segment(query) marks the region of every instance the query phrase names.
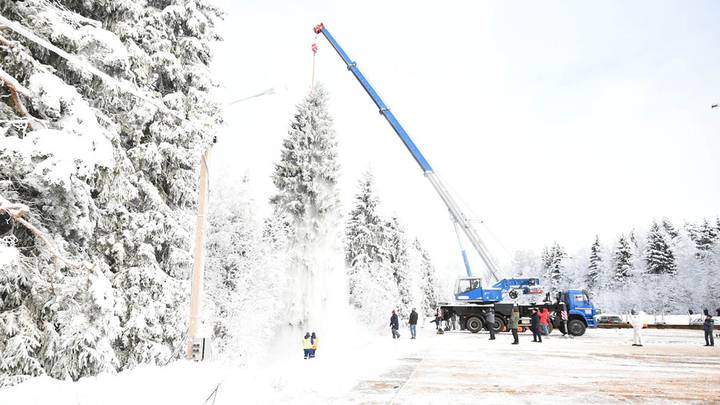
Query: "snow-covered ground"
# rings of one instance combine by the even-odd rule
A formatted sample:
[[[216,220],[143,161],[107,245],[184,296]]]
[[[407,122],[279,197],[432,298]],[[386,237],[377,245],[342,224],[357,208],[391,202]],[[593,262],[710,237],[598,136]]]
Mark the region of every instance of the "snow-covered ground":
[[[645,330],[646,346],[641,348],[631,346],[632,330],[589,330],[586,335],[572,340],[553,335],[541,344],[532,343],[528,333],[521,334],[521,344],[513,347],[509,334],[500,334],[495,342],[487,341],[488,335],[457,332],[435,335],[430,327],[419,329],[419,339],[410,341],[407,331],[398,341],[388,337],[366,337],[348,336],[346,342],[321,342],[317,358],[303,361],[300,349],[279,351],[275,358],[262,365],[240,369],[209,363],[178,362],[166,367],[143,366],[124,373],[83,379],[75,383],[40,378],[0,391],[0,405],[27,404],[202,404],[218,386],[215,404],[324,403],[374,404],[500,403],[617,403],[630,401],[639,403],[698,402],[720,401],[720,345],[713,348],[704,347],[702,331],[678,330]]]

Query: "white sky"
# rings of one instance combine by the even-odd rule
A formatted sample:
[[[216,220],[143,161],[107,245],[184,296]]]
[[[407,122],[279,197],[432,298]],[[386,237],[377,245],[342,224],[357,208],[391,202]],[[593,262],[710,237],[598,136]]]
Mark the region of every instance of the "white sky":
[[[316,38],[311,28],[321,20],[359,67],[473,217],[484,220],[494,236],[489,241],[501,262],[517,249],[537,250],[557,240],[571,251],[589,246],[597,233],[608,246],[623,232],[646,228],[653,218],[667,217],[678,223],[720,215],[720,110],[709,106],[720,101],[720,1],[555,2],[463,1],[245,1],[217,0],[228,14],[221,30],[225,41],[216,48],[215,70],[223,101],[243,97],[276,86],[280,93],[230,106],[214,159],[213,181],[216,186],[248,173],[260,203],[272,193],[271,173],[295,106],[309,89],[312,63],[311,43],[318,42],[316,77],[331,94],[330,107],[338,137],[345,210],[349,209],[360,173],[370,167],[375,174],[385,211],[396,212],[430,250],[439,266],[458,274],[465,273],[446,209],[386,121],[324,38]]]

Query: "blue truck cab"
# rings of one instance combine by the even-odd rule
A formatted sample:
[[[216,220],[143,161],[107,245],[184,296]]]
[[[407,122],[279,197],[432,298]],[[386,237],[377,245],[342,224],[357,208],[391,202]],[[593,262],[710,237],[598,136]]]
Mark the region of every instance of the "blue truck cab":
[[[574,324],[580,327],[572,320],[576,320],[582,322],[584,327],[597,327],[597,322],[594,316],[597,314],[597,310],[587,292],[583,290],[573,289],[558,292],[557,300],[565,303],[567,307],[569,324],[568,327],[572,332]]]

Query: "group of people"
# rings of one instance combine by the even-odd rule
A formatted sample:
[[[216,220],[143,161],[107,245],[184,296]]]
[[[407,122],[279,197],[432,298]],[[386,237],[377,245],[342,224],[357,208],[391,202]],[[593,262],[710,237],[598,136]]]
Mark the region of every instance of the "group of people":
[[[435,318],[431,321],[436,324],[436,330],[438,334],[441,334],[445,331],[455,330],[458,328],[457,321],[457,315],[448,313],[446,310],[442,310],[438,308],[436,311]]]
[[[542,335],[546,336],[550,334],[551,330],[550,310],[546,307],[544,308],[533,308],[530,320],[530,328],[533,335],[533,342],[542,343]],[[568,315],[565,303],[560,302],[557,306],[556,313],[556,317],[560,319],[560,331],[563,337],[573,337],[569,334],[568,327]]]
[[[304,335],[303,341],[304,359],[313,358],[315,357],[318,345],[318,340],[317,336],[315,332],[310,333],[306,332],[305,337]]]
[[[533,335],[533,342],[542,343],[542,337],[551,334],[551,312],[546,306],[541,308],[532,308],[530,319],[530,329]],[[447,330],[456,329],[457,315],[444,312],[438,308],[433,321],[436,325],[437,333],[443,333],[443,327]],[[634,330],[633,346],[643,347],[642,329],[645,325],[642,316],[633,309],[629,318],[629,322]],[[559,319],[559,328],[563,337],[573,338],[568,329],[568,314],[565,302],[559,302],[555,307],[555,319]],[[520,310],[518,306],[514,306],[508,321],[508,328],[511,332],[513,337],[513,344],[519,344],[519,338]],[[704,330],[706,346],[714,346],[714,318],[705,310]],[[488,308],[484,315],[486,325],[491,325],[487,328],[490,336],[489,340],[495,340],[495,332],[496,320],[493,308]],[[390,325],[393,339],[400,338],[399,327],[399,320],[397,312],[393,309],[390,321]],[[412,339],[416,339],[416,332],[418,315],[414,307],[410,314],[408,322]],[[314,357],[314,348],[312,353],[310,357]],[[313,332],[312,338],[316,337]],[[308,355],[306,351],[306,359]]]
[[[408,322],[411,335],[411,339],[416,339],[416,331],[418,319],[418,314],[415,308],[413,308],[409,316]],[[396,311],[393,309],[390,321],[390,325],[393,339],[400,338],[399,329],[399,319]]]

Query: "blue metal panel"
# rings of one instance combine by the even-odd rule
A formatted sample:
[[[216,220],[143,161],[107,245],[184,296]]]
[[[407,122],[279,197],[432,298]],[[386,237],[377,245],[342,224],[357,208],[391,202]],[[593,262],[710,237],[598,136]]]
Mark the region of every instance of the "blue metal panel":
[[[384,103],[380,97],[357,67],[355,62],[353,62],[325,27],[321,25],[320,30],[346,64],[349,71],[351,71],[377,106],[381,114],[385,117],[424,172],[433,172],[433,169],[399,122],[394,115]]]
[[[470,267],[468,258],[465,250],[464,249],[461,251],[464,264],[468,277],[473,277],[473,275]]]
[[[540,281],[539,278],[511,278],[507,279],[503,279],[499,281],[492,286],[495,288],[499,288],[505,290],[509,290],[513,288],[526,287],[535,287],[540,285]]]

